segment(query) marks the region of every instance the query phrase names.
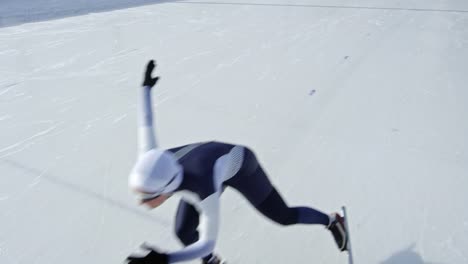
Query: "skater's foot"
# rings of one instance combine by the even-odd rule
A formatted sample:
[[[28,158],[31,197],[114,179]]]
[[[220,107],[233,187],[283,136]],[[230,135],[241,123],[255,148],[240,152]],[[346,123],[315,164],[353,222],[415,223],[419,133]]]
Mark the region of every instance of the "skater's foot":
[[[348,240],[345,227],[345,222],[344,224],[345,219],[337,213],[332,213],[334,214],[329,215],[330,219],[330,223],[327,228],[330,230],[340,251],[346,251],[347,249],[347,242]]]
[[[203,260],[202,264],[227,264],[227,262],[219,257],[220,256],[214,255],[213,254],[209,260]]]

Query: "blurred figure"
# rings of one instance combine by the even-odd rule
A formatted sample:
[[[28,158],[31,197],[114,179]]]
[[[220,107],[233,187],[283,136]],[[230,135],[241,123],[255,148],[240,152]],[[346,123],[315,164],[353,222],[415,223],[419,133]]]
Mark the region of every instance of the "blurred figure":
[[[127,258],[128,264],[161,264],[182,262],[200,258],[203,263],[216,264],[225,263],[221,258],[213,253],[219,228],[220,210],[220,197],[225,187],[231,187],[238,191],[264,216],[277,223],[284,226],[298,224],[313,224],[325,226],[330,230],[340,251],[346,250],[347,239],[343,217],[336,213],[328,215],[309,207],[288,207],[278,191],[271,183],[252,150],[245,146],[212,141],[196,143],[164,150],[157,147],[153,126],[151,91],[160,78],[151,76],[155,66],[154,61],[149,61],[146,70],[143,85],[139,90],[140,95],[138,108],[139,114],[138,139],[139,157],[129,176],[129,186],[139,198],[141,204],[151,208],[156,208],[177,192],[181,197],[175,219],[175,234],[186,247],[176,252],[163,252],[145,245],[141,246],[150,252],[142,256],[132,255]]]

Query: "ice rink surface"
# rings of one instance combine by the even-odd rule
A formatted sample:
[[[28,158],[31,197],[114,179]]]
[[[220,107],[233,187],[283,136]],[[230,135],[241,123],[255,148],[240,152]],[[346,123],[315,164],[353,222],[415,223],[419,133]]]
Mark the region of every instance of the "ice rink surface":
[[[275,184],[291,205],[309,205],[331,213],[345,204],[349,209],[355,264],[468,264],[468,85],[468,1],[442,0],[415,1],[233,0],[175,1],[124,0],[72,1],[37,0],[32,5],[26,1],[3,0],[0,7],[0,264],[46,264],[121,263],[143,240],[168,251],[181,248],[172,231],[176,200],[170,200],[161,208],[151,211],[139,207],[127,186],[127,176],[136,158],[136,97],[144,66],[148,59],[156,59],[161,80],[154,94],[156,124],[159,142],[165,148],[197,141],[218,140],[248,145],[253,148]],[[345,264],[348,258],[338,252],[329,233],[321,227],[308,226],[280,227],[263,218],[237,193],[227,189],[222,198],[222,226],[216,250],[233,264],[310,263]]]

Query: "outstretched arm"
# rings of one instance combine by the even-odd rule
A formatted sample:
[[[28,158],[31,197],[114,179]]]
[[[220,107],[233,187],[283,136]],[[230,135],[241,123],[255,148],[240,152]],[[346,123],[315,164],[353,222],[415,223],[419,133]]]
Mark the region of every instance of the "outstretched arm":
[[[160,77],[153,78],[151,75],[155,67],[154,61],[152,60],[148,62],[145,73],[143,85],[139,90],[138,101],[139,99],[138,106],[138,152],[140,156],[146,152],[152,149],[157,147],[153,124],[152,104],[151,99],[151,88],[156,84]]]
[[[169,263],[174,263],[191,260],[204,257],[212,253],[214,249],[218,232],[219,224],[219,199],[220,193],[216,192],[211,195],[200,202],[197,209],[200,210],[200,224],[199,229],[200,237],[198,241],[188,246],[181,250],[174,252],[168,254]]]
[[[219,199],[220,193],[217,192],[206,198],[197,205],[197,209],[200,213],[200,225],[199,227],[200,237],[198,241],[178,251],[170,253],[166,253],[162,252],[157,249],[149,247],[144,244],[141,247],[149,252],[145,255],[130,255],[127,259],[127,264],[171,264],[195,259],[204,257],[212,253],[214,249],[218,232],[219,220]]]

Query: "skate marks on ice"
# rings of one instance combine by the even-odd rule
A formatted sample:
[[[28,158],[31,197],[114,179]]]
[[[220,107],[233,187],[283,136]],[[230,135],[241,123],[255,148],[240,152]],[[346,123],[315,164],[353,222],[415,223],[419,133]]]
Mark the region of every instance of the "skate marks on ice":
[[[20,140],[14,143],[7,146],[0,147],[0,159],[7,157],[22,151],[26,149],[32,145],[36,139],[44,137],[48,135],[58,127],[58,126],[54,121],[50,120],[46,120],[42,121],[37,121],[30,124],[35,126],[38,125],[46,125],[47,127],[41,130],[26,138]],[[11,118],[11,115],[9,115],[0,117],[3,120]],[[15,127],[21,127],[19,124]],[[11,129],[12,127],[7,128]]]
[[[380,264],[442,264],[444,263],[428,262],[423,260],[423,259],[414,249],[415,245],[414,244],[409,247],[401,251],[397,252],[391,256],[387,259],[379,263]]]
[[[5,94],[11,90],[20,83],[9,83],[11,84],[4,85],[0,85],[0,96],[4,94]],[[0,54],[1,56],[1,51]]]
[[[76,183],[73,183],[59,177],[51,174],[47,170],[45,171],[30,167],[19,162],[11,159],[2,159],[0,162],[10,167],[22,170],[29,175],[36,177],[39,175],[41,179],[53,184],[58,185],[64,189],[82,195],[92,198],[109,206],[115,207],[126,211],[145,219],[154,223],[157,223],[164,226],[169,226],[170,223],[159,218],[150,215],[144,212],[140,211],[133,207],[125,204],[119,201],[106,196],[102,194],[88,189]]]

